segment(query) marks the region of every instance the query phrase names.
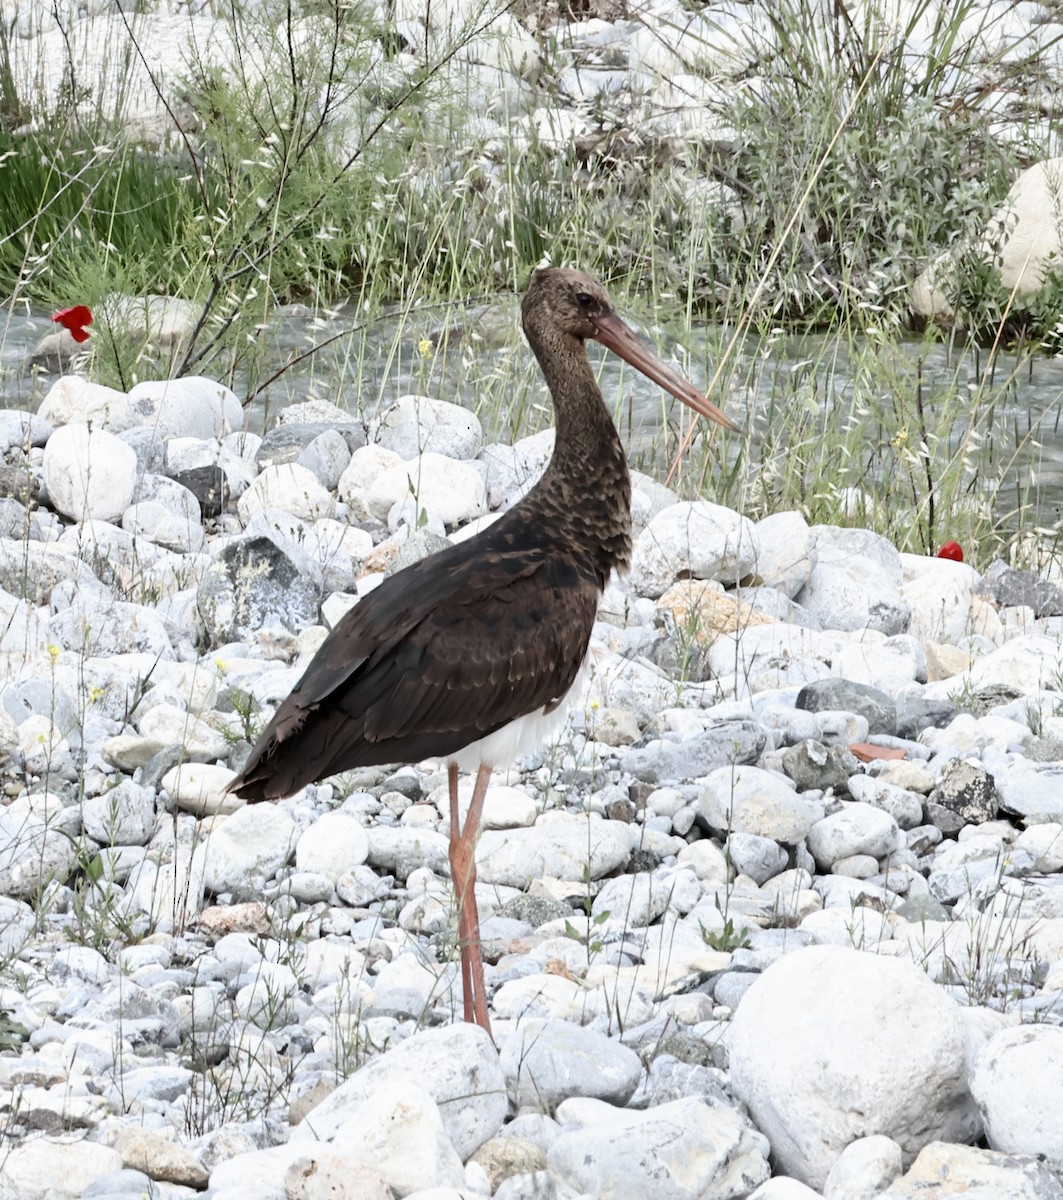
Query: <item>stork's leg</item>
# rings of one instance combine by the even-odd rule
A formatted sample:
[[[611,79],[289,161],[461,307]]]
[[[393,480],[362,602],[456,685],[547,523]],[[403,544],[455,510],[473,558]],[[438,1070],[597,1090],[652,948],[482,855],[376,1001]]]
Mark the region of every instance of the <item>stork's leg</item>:
[[[469,958],[469,944],[466,924],[464,898],[465,879],[464,866],[460,857],[461,829],[458,802],[458,767],[454,764],[448,764],[448,778],[450,798],[450,835],[449,854],[452,879],[458,911],[458,930],[464,1009],[464,1019],[468,1022],[474,1021],[471,964]]]
[[[490,1026],[487,1008],[475,891],[475,843],[491,771],[489,767],[481,766],[477,774],[473,794],[464,827],[459,830],[457,807],[457,771],[450,766],[449,776],[452,814],[450,853],[451,870],[458,903],[465,1019],[477,1023],[490,1034]]]

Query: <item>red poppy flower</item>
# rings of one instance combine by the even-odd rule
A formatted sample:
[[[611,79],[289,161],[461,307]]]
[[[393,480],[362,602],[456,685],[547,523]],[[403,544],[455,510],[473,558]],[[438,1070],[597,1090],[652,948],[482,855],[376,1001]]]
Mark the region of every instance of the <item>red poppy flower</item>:
[[[85,326],[91,324],[93,319],[91,311],[86,305],[76,305],[58,312],[52,317],[53,322],[60,324],[68,330],[76,342],[83,343],[89,338],[89,333]]]
[[[956,541],[950,541],[943,544],[939,549],[937,553],[937,557],[959,562],[964,561],[964,553],[962,548]]]

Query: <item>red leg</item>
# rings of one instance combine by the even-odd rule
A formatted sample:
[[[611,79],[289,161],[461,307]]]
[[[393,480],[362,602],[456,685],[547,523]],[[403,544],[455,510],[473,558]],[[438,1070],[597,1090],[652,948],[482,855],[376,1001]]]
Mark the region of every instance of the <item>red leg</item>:
[[[458,769],[456,765],[448,764],[448,778],[450,798],[450,839],[449,854],[452,878],[458,910],[458,929],[463,995],[464,1019],[468,1022],[474,1021],[471,963],[469,957],[469,941],[464,902],[464,891],[465,866],[461,854],[461,828],[458,804]]]
[[[481,766],[477,774],[472,798],[464,827],[458,833],[457,802],[457,771],[452,766],[449,773],[452,817],[450,853],[452,876],[458,904],[461,948],[465,1020],[477,1023],[490,1034],[490,1025],[487,1009],[475,890],[475,843],[491,771],[489,767]]]

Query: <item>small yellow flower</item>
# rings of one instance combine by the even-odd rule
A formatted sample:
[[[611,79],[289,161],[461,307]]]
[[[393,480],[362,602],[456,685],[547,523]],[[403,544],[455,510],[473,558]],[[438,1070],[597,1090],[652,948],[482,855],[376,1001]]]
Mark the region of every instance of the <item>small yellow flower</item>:
[[[433,343],[426,337],[422,337],[418,343],[418,350],[421,356],[425,358],[429,357],[433,350]]]
[[[53,664],[56,663],[61,653],[61,648],[57,645],[53,643],[48,645],[47,650]]]

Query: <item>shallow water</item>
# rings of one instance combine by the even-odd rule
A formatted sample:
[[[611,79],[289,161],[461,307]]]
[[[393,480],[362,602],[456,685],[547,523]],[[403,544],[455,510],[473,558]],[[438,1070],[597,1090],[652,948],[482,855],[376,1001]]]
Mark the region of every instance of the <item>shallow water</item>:
[[[987,374],[987,352],[915,339],[883,347],[870,340],[854,352],[823,335],[761,337],[746,335],[713,397],[750,432],[749,460],[762,472],[775,459],[807,455],[810,473],[823,470],[823,447],[842,441],[863,459],[831,471],[833,480],[858,486],[864,472],[879,476],[897,468],[897,457],[883,451],[899,431],[916,454],[922,428],[955,449],[970,442],[970,495],[985,500],[993,478],[1004,479],[992,502],[1012,528],[1053,530],[1063,515],[1063,359],[1001,353]],[[552,419],[549,400],[534,360],[519,334],[517,301],[497,305],[417,309],[363,323],[356,312],[341,309],[324,319],[298,307],[285,308],[254,348],[255,359],[233,371],[232,386],[243,397],[255,393],[246,409],[248,428],[262,430],[281,408],[310,399],[327,400],[350,412],[354,420],[369,421],[382,403],[411,392],[453,400],[475,410],[484,422],[485,441],[510,441],[548,426]],[[594,347],[602,386],[634,463],[663,479],[689,414],[614,356]],[[23,311],[9,314],[0,342],[0,407],[35,409],[57,376],[46,372],[28,373],[23,364],[40,337],[54,329],[48,312]],[[709,386],[730,333],[720,328],[695,329],[680,342],[659,329],[642,329],[649,342],[701,386]],[[741,439],[732,437],[717,445],[724,462],[740,453]],[[784,422],[789,432],[803,442],[783,445],[774,433]],[[142,378],[158,378],[163,368],[142,363]],[[214,362],[209,373],[220,378],[224,371]]]

